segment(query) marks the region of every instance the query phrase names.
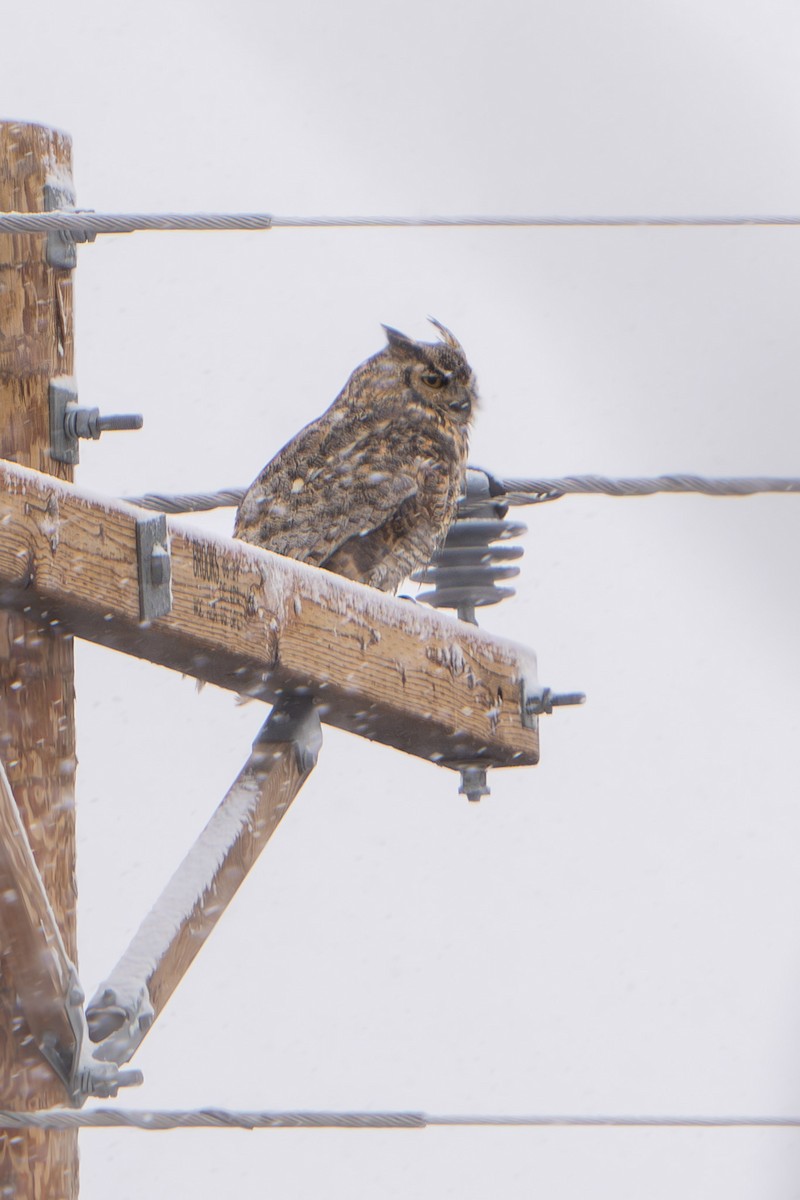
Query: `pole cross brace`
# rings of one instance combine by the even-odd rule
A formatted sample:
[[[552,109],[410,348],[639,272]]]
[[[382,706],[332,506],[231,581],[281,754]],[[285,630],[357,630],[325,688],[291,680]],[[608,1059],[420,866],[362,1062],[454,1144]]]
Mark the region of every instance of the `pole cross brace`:
[[[87,1009],[89,1036],[95,1044],[94,1057],[109,1063],[123,1064],[133,1056],[269,839],[316,762],[322,740],[318,712],[311,697],[286,695],[278,702],[256,738],[246,764],[145,919],[118,963],[96,992]]]
[[[64,1086],[70,1104],[79,1108],[88,1096],[114,1097],[120,1087],[143,1082],[139,1071],[120,1071],[116,1064],[96,1062],[85,1038],[86,1024],[83,1009],[84,994],[74,965],[69,959],[4,768],[0,762],[0,935],[22,1011],[40,1052]]]

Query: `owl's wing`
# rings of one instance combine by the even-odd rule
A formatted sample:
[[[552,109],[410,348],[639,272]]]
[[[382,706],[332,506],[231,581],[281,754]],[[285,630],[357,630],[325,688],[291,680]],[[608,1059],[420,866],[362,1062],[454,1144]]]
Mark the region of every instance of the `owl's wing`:
[[[402,469],[398,469],[396,447],[388,424],[365,423],[355,413],[335,414],[329,412],[300,432],[263,470],[246,495],[237,515],[234,536],[274,551],[318,566],[324,564],[350,539],[363,537],[384,525],[417,494],[417,464],[403,461]]]

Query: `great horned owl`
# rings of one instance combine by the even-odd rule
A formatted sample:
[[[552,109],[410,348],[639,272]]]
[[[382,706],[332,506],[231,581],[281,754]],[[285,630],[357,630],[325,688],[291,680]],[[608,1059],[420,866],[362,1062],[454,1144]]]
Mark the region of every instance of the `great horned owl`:
[[[302,429],[261,472],[244,497],[236,517],[234,537],[386,591],[394,591],[413,570],[426,565],[448,530],[461,492],[468,448],[468,431],[477,397],[475,381],[462,347],[450,331],[432,319],[443,340],[435,343],[418,342],[384,325],[389,345],[357,367],[336,399],[322,416]]]

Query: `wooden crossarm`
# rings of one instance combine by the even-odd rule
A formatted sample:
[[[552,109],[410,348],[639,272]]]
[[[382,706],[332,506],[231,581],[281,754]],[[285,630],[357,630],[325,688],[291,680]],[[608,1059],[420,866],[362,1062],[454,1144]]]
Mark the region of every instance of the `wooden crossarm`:
[[[35,471],[0,461],[0,602],[52,623],[60,622],[82,637],[231,690],[273,702],[288,692],[308,691],[316,697],[322,721],[441,764],[529,765],[538,762],[538,732],[534,718],[523,723],[524,696],[537,687],[535,655],[528,650],[437,612],[235,540],[212,536],[169,522],[172,587],[172,610],[148,624],[141,624],[136,542],[136,519],[150,516],[130,505],[101,497]]]

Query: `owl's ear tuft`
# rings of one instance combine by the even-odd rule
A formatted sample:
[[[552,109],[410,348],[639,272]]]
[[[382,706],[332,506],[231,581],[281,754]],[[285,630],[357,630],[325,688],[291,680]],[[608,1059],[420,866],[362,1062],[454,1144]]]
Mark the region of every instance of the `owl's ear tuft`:
[[[418,350],[418,344],[406,335],[395,329],[386,325],[382,325],[387,337],[389,345],[393,348],[402,351],[406,353],[417,354]]]
[[[463,355],[464,351],[463,348],[452,332],[435,318],[429,315],[428,319],[440,333],[445,344],[449,346]]]

